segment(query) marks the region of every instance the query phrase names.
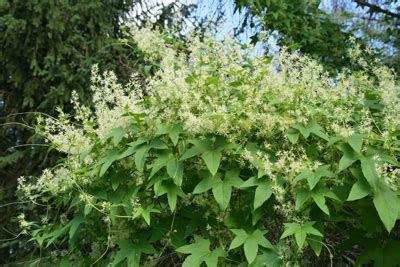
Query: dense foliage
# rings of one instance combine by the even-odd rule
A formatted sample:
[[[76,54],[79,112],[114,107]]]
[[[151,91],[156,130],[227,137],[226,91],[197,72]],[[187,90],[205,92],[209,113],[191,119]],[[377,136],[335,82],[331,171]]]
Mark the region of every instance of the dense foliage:
[[[248,21],[252,21],[257,17],[260,21],[261,26],[254,22],[252,25],[260,27],[263,29],[276,34],[279,44],[288,47],[294,51],[298,50],[316,58],[326,66],[332,70],[339,68],[349,63],[349,59],[347,56],[347,50],[350,46],[348,41],[352,33],[345,32],[345,25],[338,23],[333,16],[329,16],[326,12],[319,7],[321,1],[310,1],[306,0],[294,1],[265,0],[258,1],[236,0],[235,5],[238,10],[246,10],[244,25],[245,27]]]
[[[33,112],[44,112],[48,114],[56,114],[56,106],[62,106],[69,111],[72,90],[76,91],[85,102],[90,102],[90,90],[86,90],[90,84],[90,67],[96,63],[102,69],[112,69],[122,81],[127,80],[133,70],[145,76],[151,72],[151,66],[146,65],[140,54],[134,51],[135,45],[130,39],[123,22],[129,17],[134,18],[129,12],[142,1],[55,1],[9,1],[0,1],[0,74],[1,93],[0,98],[0,112],[2,125],[0,148],[0,157],[1,175],[7,177],[9,181],[21,174],[27,173],[40,168],[45,154],[33,153],[41,148],[21,147],[9,150],[12,146],[36,143],[38,138],[32,140],[32,132],[22,124],[32,125],[30,119],[34,117]],[[139,23],[146,21],[151,17],[157,25],[170,24],[175,10],[166,6],[161,12],[162,17],[146,13],[143,6],[135,21]],[[21,165],[25,168],[14,168]]]
[[[114,69],[122,79],[132,71],[128,60],[135,61],[135,57],[128,53],[132,50],[117,40],[123,35],[118,21],[128,13],[134,1],[68,1],[21,1],[9,0],[0,2],[0,117],[1,126],[0,137],[0,203],[14,203],[17,178],[21,175],[36,175],[50,162],[55,161],[55,156],[48,155],[47,146],[43,146],[42,141],[29,126],[34,125],[34,112],[44,112],[48,114],[55,114],[55,106],[63,106],[68,110],[72,90],[76,90],[82,98],[89,100],[88,87],[90,83],[90,66],[96,62],[102,66]],[[0,244],[0,265],[8,262],[13,258],[21,259],[30,251],[24,249],[25,245],[21,240],[15,240],[13,234],[16,234],[15,221],[17,204],[1,207],[0,213],[8,215],[0,217],[0,239],[8,241]]]
[[[257,31],[264,30],[275,36],[278,44],[285,46],[294,51],[298,50],[316,59],[324,65],[328,70],[334,71],[348,65],[352,62],[348,56],[348,49],[352,46],[349,37],[357,38],[359,42],[366,46],[375,48],[374,57],[380,58],[382,62],[395,69],[399,74],[400,44],[400,6],[398,0],[380,0],[376,1],[356,0],[300,0],[292,1],[270,0],[233,0],[235,8],[241,12],[243,17],[241,29],[251,26]],[[257,42],[257,35],[253,35],[253,41]]]
[[[94,1],[6,0],[0,2],[0,151],[0,213],[8,216],[0,216],[0,240],[10,241],[0,243],[0,266],[12,259],[20,259],[29,254],[29,250],[23,250],[24,242],[15,239],[15,221],[17,205],[15,197],[17,178],[21,175],[37,175],[49,164],[56,161],[60,154],[48,153],[47,147],[39,136],[35,135],[33,129],[35,114],[39,112],[55,115],[57,106],[62,106],[65,111],[71,110],[71,93],[74,89],[85,103],[90,103],[90,67],[96,63],[102,69],[112,69],[118,76],[121,81],[127,81],[133,69],[143,77],[151,73],[153,66],[146,63],[139,51],[135,51],[135,46],[122,22],[129,17],[139,23],[152,19],[155,25],[166,26],[172,24],[177,8],[174,4],[160,6],[159,14],[151,14],[145,9],[146,1],[123,0],[103,1]],[[141,4],[141,12],[136,17],[129,11]]]
[[[29,212],[18,216],[21,228],[41,250],[42,256],[36,262],[53,264],[58,262],[66,266],[106,266],[170,266],[183,263],[183,266],[257,266],[355,264],[373,262],[377,266],[393,266],[399,263],[399,204],[400,171],[399,164],[400,88],[394,74],[377,62],[371,66],[364,62],[357,47],[350,54],[365,70],[344,69],[336,78],[330,77],[319,64],[309,58],[282,51],[276,61],[256,56],[251,47],[240,45],[228,37],[217,43],[212,35],[200,39],[194,35],[189,40],[187,53],[177,51],[169,35],[144,30],[132,30],[138,45],[149,61],[160,61],[159,70],[142,85],[134,74],[127,85],[121,85],[113,71],[100,74],[96,65],[92,70],[93,109],[79,103],[75,93],[72,98],[76,111],[70,115],[59,109],[60,117],[40,116],[37,130],[57,149],[68,156],[33,181],[20,177],[19,190],[22,200],[32,202],[25,207]]]

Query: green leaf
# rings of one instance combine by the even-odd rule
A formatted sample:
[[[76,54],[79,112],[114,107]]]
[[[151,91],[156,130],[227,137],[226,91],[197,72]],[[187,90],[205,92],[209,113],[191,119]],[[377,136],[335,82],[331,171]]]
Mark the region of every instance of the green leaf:
[[[118,189],[119,185],[125,180],[129,179],[129,177],[127,173],[123,172],[112,172],[108,175],[107,176],[107,180],[108,178],[111,182],[111,186],[114,191]]]
[[[231,185],[222,181],[221,182],[214,185],[212,189],[213,194],[216,201],[219,205],[222,211],[223,210],[224,211],[227,207],[229,203],[231,197],[232,187]]]
[[[144,169],[145,161],[148,154],[149,149],[148,145],[143,145],[139,148],[138,148],[135,154],[135,164],[137,169],[142,172]]]
[[[127,149],[124,152],[118,156],[118,159],[122,159],[126,157],[130,156],[136,152],[137,148],[137,146],[131,146]]]
[[[298,129],[303,136],[303,137],[307,139],[309,137],[310,133],[310,129],[298,123],[297,123],[291,127],[294,127],[292,128]]]
[[[79,162],[82,163],[83,163],[86,157],[92,152],[93,148],[93,146],[90,147],[90,148],[83,152],[79,155]]]
[[[307,179],[309,186],[311,190],[315,188],[315,187],[322,177],[331,177],[329,178],[335,177],[334,173],[329,169],[330,167],[330,165],[325,165],[321,166],[315,171],[313,176],[309,176]]]
[[[101,177],[106,173],[109,168],[113,163],[116,160],[114,159],[109,159],[111,160],[107,161],[101,166],[99,176]]]
[[[366,156],[378,156],[382,162],[387,162],[394,166],[399,167],[400,167],[400,162],[397,160],[395,155],[391,152],[390,153],[391,148],[389,148],[389,151],[382,148],[378,148],[370,146],[368,146],[365,153]]]
[[[330,170],[330,165],[323,165],[314,171],[314,172],[309,170],[305,170],[301,172],[301,173],[294,178],[293,182],[296,183],[301,180],[306,179],[308,183],[310,190],[314,189],[322,177],[335,177],[335,174],[331,171]]]
[[[311,133],[327,141],[329,141],[329,137],[325,134],[324,129],[315,121],[311,121],[307,126],[310,132]]]
[[[374,194],[373,198],[373,202],[381,220],[385,227],[388,232],[392,230],[396,222],[399,213],[400,203],[396,193],[391,190],[389,186],[388,186],[381,181]]]
[[[295,234],[295,239],[297,244],[300,248],[303,247],[306,239],[307,234],[301,227]]]
[[[167,172],[169,176],[173,179],[175,183],[179,186],[182,184],[183,176],[183,162],[176,159],[170,159],[167,164]]]
[[[346,144],[343,144],[339,146],[339,147],[343,153],[343,155],[339,162],[339,168],[338,170],[339,172],[347,168],[352,165],[355,161],[359,160],[359,156],[358,155],[350,146]]]
[[[217,150],[210,150],[212,151],[207,151],[202,154],[202,157],[207,167],[212,175],[214,175],[217,173],[220,163],[222,155],[221,151]]]
[[[75,265],[74,262],[75,261],[70,261],[68,257],[69,256],[65,257],[61,260],[61,263],[60,261],[58,266],[57,264],[57,267],[73,267]],[[36,264],[33,264],[27,265],[28,267],[33,266],[31,267],[37,266],[37,262]]]
[[[283,239],[287,237],[295,234],[295,233],[301,229],[301,225],[296,223],[285,223],[285,229],[280,238],[281,239]]]
[[[166,194],[167,194],[168,203],[170,208],[172,212],[175,210],[178,197],[179,196],[183,198],[186,196],[182,190],[182,189],[177,186],[174,184],[162,183],[159,187],[156,193],[159,196]]]
[[[191,148],[185,151],[185,153],[180,157],[182,158],[178,159],[182,161],[188,159],[201,154],[202,153],[208,149],[201,147],[197,147],[195,146]]]
[[[314,176],[314,173],[312,171],[308,170],[303,170],[302,172],[293,179],[293,183],[296,183],[301,180],[306,179],[307,179],[308,181],[309,177]]]
[[[162,124],[157,126],[158,130],[157,129],[156,135],[161,135],[168,134],[175,147],[177,145],[179,138],[180,133],[182,133],[182,128],[180,124],[170,125],[166,125]]]
[[[221,183],[220,174],[215,175],[217,176],[212,176],[208,174],[207,175],[207,176],[201,180],[199,184],[194,188],[193,193],[194,194],[204,193],[220,183]]]
[[[84,215],[87,216],[89,215],[93,208],[93,206],[91,204],[87,203],[86,205],[85,203],[84,210]]]
[[[99,175],[101,177],[106,173],[109,168],[113,163],[115,161],[119,158],[119,154],[117,150],[115,149],[110,149],[112,150],[108,150],[106,155],[104,158],[100,159],[96,165],[102,164]]]
[[[251,267],[279,267],[283,266],[282,261],[278,252],[273,250],[269,250],[267,251],[266,251],[262,254],[257,256],[253,263],[250,265],[248,266]]]
[[[151,215],[151,213],[159,213],[161,212],[157,209],[153,208],[153,205],[151,205],[145,208],[141,207],[138,207],[135,211],[133,215],[133,218],[142,217],[148,225],[150,225]]]
[[[58,238],[66,234],[70,225],[71,224],[68,224],[62,227],[57,228],[59,229],[53,231],[48,234],[43,236],[46,239],[50,239],[47,242],[46,248],[47,248]]]
[[[323,244],[323,237],[317,236],[311,238],[307,237],[307,241],[313,250],[316,256],[319,257],[322,250]]]
[[[325,202],[325,196],[323,194],[315,192],[315,193],[313,192],[311,196],[314,201],[321,210],[328,215],[329,215],[329,210]]]
[[[230,199],[232,191],[232,187],[239,187],[243,182],[239,177],[239,170],[234,170],[226,171],[224,180],[220,178],[221,176],[218,172],[216,176],[211,176],[211,174],[206,174],[206,177],[197,185],[193,191],[194,194],[202,193],[212,189],[213,195],[216,201],[219,205],[222,210],[225,210],[229,204]]]
[[[349,145],[358,153],[360,153],[362,146],[363,139],[363,135],[357,134],[351,136],[346,139]]]
[[[111,266],[115,266],[121,262],[125,260],[127,261],[127,265],[130,267],[130,266],[134,267],[139,266],[140,261],[140,257],[138,260],[138,255],[136,254],[134,250],[134,246],[130,240],[122,240],[118,242],[119,251],[115,254],[113,262],[112,261]]]
[[[304,126],[299,123],[296,124],[292,126],[294,128],[300,131],[300,132],[306,140],[310,135],[311,133],[327,141],[329,141],[329,137],[325,134],[323,129],[316,121],[312,120],[305,126]],[[294,131],[292,131],[291,134],[294,134]]]
[[[31,231],[31,235],[34,236],[28,240],[31,241],[36,241],[38,244],[40,248],[41,248],[46,237],[45,235],[41,235],[39,234],[40,230],[38,229]]]
[[[212,85],[218,86],[219,82],[219,78],[214,76],[211,76],[206,79],[204,84],[205,86]]]
[[[327,186],[322,185],[318,185],[313,191],[313,193],[323,194],[326,198],[329,198],[337,201],[340,202],[341,200],[334,192],[332,189],[325,187]]]
[[[164,167],[166,167],[169,160],[168,154],[160,154],[153,162],[151,165],[151,172],[149,178],[149,179],[153,177],[158,171]]]
[[[117,128],[112,129],[109,135],[112,139],[114,146],[116,146],[120,143],[122,139],[125,134],[125,130],[121,127],[117,127]]]
[[[246,150],[250,152],[251,157],[250,161],[253,166],[258,170],[258,173],[257,178],[260,178],[265,175],[265,169],[264,171],[263,161],[257,158],[257,153],[261,150],[256,143],[248,143],[245,148]]]
[[[145,242],[141,242],[138,244],[134,244],[129,240],[121,240],[117,242],[119,249],[117,253],[116,253],[112,262],[111,261],[111,266],[116,266],[125,260],[126,260],[127,266],[130,267],[138,267],[140,266],[140,262],[141,256],[143,253],[148,254],[153,254],[155,253],[155,249],[149,243]]]
[[[309,221],[311,222],[305,222],[307,223],[303,224],[302,228],[308,233],[313,235],[323,237],[323,234],[317,229],[312,226],[316,223],[313,221]]]
[[[375,164],[375,160],[371,157],[362,157],[361,160],[361,168],[364,175],[370,186],[375,190],[376,190],[378,179],[379,181],[378,173],[377,175]]]
[[[367,182],[363,179],[359,179],[356,183],[354,183],[347,199],[348,201],[352,201],[364,198],[365,197],[372,193]]]
[[[148,142],[149,141],[148,138],[144,137],[140,137],[133,142],[129,143],[130,148],[134,149],[138,148],[142,145]]]
[[[187,257],[183,263],[182,267],[197,267],[201,266],[202,262],[206,262],[207,266],[212,267],[217,267],[218,263],[218,258],[222,257],[226,257],[226,253],[220,248],[218,248],[212,251],[210,249],[210,241],[195,235],[195,242],[192,244],[183,246],[176,249],[176,251],[181,253],[188,254],[192,254]]]
[[[70,239],[73,239],[79,227],[84,221],[84,216],[82,214],[79,214],[75,215],[74,219],[69,223],[70,225],[69,235]]]
[[[182,126],[181,128],[180,124],[175,124],[177,125],[172,126],[169,131],[169,136],[175,147],[177,144],[179,139],[179,135],[182,131]]]
[[[350,168],[350,170],[351,172],[354,177],[358,179],[365,179],[365,178],[360,167],[356,166],[358,167]]]
[[[322,185],[317,185],[313,190],[309,191],[304,189],[305,188],[300,188],[296,189],[295,211],[296,210],[300,210],[304,203],[311,198],[312,199],[313,199],[315,203],[322,211],[328,215],[329,215],[329,210],[326,204],[326,200],[325,199],[326,197],[340,201],[340,199],[330,190],[326,187]]]
[[[272,193],[272,189],[271,182],[269,181],[262,181],[264,182],[259,182],[257,187],[255,191],[254,201],[254,205],[253,209],[255,210],[260,207],[261,207],[263,203],[264,203],[271,197]]]
[[[232,241],[229,250],[231,250],[240,246],[243,245],[246,259],[250,265],[255,259],[257,255],[258,251],[258,247],[260,246],[271,249],[275,247],[263,236],[268,232],[257,229],[251,233],[249,233],[242,229],[230,229],[235,235],[235,237]]]
[[[204,260],[205,261],[207,266],[210,267],[217,267],[218,265],[218,258],[224,258],[227,256],[225,251],[221,248],[216,248],[216,249],[210,252],[210,254],[205,257]]]
[[[299,132],[298,130],[293,128],[289,128],[287,135],[287,136],[289,140],[292,144],[296,144],[299,138]]]
[[[311,194],[311,193],[303,188],[300,188],[296,189],[295,209],[296,211],[300,210],[304,203],[310,198]]]
[[[245,256],[248,262],[248,263],[252,263],[256,257],[258,252],[258,243],[254,236],[251,236],[247,238],[244,244],[244,250]]]
[[[264,203],[271,197],[272,193],[272,187],[271,182],[267,179],[258,179],[255,177],[251,177],[240,185],[239,188],[244,188],[257,186],[255,192],[253,206],[253,210],[255,210],[262,206],[263,202]]]
[[[156,138],[152,140],[149,146],[149,148],[157,149],[159,150],[163,150],[168,149],[167,143],[166,145],[160,138]]]
[[[190,75],[186,77],[185,80],[186,83],[191,84],[195,82],[196,78],[196,76]]]
[[[212,145],[211,141],[207,139],[203,140],[199,140],[195,139],[197,140],[192,140],[192,141],[194,144],[195,145],[191,148],[185,151],[185,153],[180,157],[182,158],[178,159],[182,161],[198,155],[204,153],[202,152],[208,151],[212,149]]]
[[[333,136],[335,137],[330,137],[328,142],[327,145],[328,146],[329,146],[333,145],[342,140],[343,140],[343,137],[339,136]]]
[[[239,178],[240,172],[240,170],[238,169],[233,169],[225,172],[225,175],[224,182],[231,185],[233,187],[239,188],[243,183],[243,180]]]
[[[231,229],[232,232],[236,235],[234,239],[233,239],[229,248],[229,250],[235,249],[236,248],[242,245],[243,245],[246,240],[248,235],[245,230],[241,229]]]
[[[321,232],[320,232],[315,228],[312,226],[316,223],[314,221],[310,221],[303,224],[302,225],[297,223],[285,223],[285,230],[283,234],[281,235],[280,239],[283,239],[294,234],[297,245],[301,248],[304,246],[306,238],[309,234],[322,237],[323,236]]]
[[[213,187],[212,191],[215,199],[223,211],[226,209],[229,204],[231,196],[232,191],[232,187],[239,187],[243,182],[239,177],[239,170],[234,169],[236,170],[231,170],[226,172],[225,174],[225,178],[219,183],[214,184]]]
[[[168,134],[170,130],[170,126],[168,125],[163,124],[159,124],[158,126],[157,124],[157,130],[156,135],[163,135]]]
[[[318,178],[321,177],[328,177],[332,178],[336,176],[335,175],[330,169],[330,165],[323,165],[319,167],[315,170],[315,174]]]
[[[340,201],[340,200],[333,191],[322,185],[318,185],[311,193],[311,197],[322,211],[328,215],[329,215],[329,210],[326,204],[325,199],[326,198],[330,198],[335,200]]]
[[[378,100],[374,99],[368,99],[370,100],[365,100],[364,103],[365,106],[371,109],[377,110],[381,110],[386,106],[383,104]]]
[[[252,214],[252,224],[253,226],[257,224],[258,221],[262,218],[263,214],[262,209],[258,209],[254,210],[254,208],[251,214]]]

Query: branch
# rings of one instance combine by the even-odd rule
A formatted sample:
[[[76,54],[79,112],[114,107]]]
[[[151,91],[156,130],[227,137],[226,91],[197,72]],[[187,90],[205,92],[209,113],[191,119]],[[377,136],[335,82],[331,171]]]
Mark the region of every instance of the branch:
[[[360,6],[364,7],[368,7],[370,10],[370,12],[377,12],[386,14],[386,15],[400,19],[400,15],[399,13],[395,13],[389,10],[385,9],[382,8],[377,5],[376,5],[369,3],[365,0],[352,0],[354,1]]]

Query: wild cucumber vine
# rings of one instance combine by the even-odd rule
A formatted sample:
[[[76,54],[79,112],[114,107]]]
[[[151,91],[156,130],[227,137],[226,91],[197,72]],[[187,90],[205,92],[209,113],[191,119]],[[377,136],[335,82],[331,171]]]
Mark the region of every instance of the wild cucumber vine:
[[[383,263],[379,255],[400,249],[398,228],[400,173],[399,163],[400,87],[391,71],[378,65],[365,67],[363,71],[346,70],[334,78],[329,77],[318,64],[306,57],[282,52],[275,61],[254,55],[252,48],[241,46],[228,37],[222,43],[209,36],[202,41],[196,36],[190,37],[187,52],[177,52],[166,35],[144,29],[134,31],[139,47],[148,54],[148,60],[161,60],[157,74],[144,85],[139,85],[134,76],[129,84],[121,86],[112,71],[100,75],[95,66],[92,74],[93,110],[73,100],[76,112],[73,116],[60,112],[60,118],[39,118],[38,130],[58,149],[68,154],[56,167],[45,171],[37,180],[20,179],[20,189],[25,199],[47,205],[41,220],[27,222],[28,216],[19,218],[24,229],[49,256],[46,260],[72,266],[104,265],[119,266],[164,266],[181,263],[185,266],[274,266],[317,263],[324,264],[354,259],[357,265],[373,260],[378,265]],[[399,259],[394,253],[385,259],[385,266],[396,264]]]

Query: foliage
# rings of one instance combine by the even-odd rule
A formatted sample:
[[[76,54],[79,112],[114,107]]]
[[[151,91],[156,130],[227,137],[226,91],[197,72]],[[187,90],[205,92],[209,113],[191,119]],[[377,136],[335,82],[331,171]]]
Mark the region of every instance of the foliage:
[[[348,55],[348,51],[352,45],[348,38],[356,38],[358,43],[374,48],[374,57],[381,58],[384,63],[393,68],[399,73],[399,41],[400,26],[399,21],[400,15],[397,0],[379,1],[351,0],[329,0],[325,1],[313,0],[282,1],[278,0],[234,0],[233,6],[244,16],[240,27],[242,31],[249,26],[257,31],[264,30],[276,38],[278,45],[288,47],[293,51],[300,51],[316,59],[323,64],[326,69],[334,71],[352,63]],[[253,42],[261,41],[256,33],[252,38]]]
[[[163,34],[146,29],[132,29],[138,45],[149,60],[161,59],[159,70],[142,85],[134,74],[127,85],[121,85],[113,72],[104,72],[103,76],[95,66],[92,71],[93,109],[80,104],[74,98],[75,114],[69,115],[60,111],[59,117],[38,117],[38,132],[67,157],[32,182],[20,177],[19,189],[24,199],[44,206],[41,221],[26,214],[20,217],[21,228],[42,251],[41,263],[61,263],[67,266],[107,265],[118,266],[168,266],[179,262],[186,266],[258,266],[350,264],[374,263],[387,266],[397,264],[399,202],[400,172],[399,164],[400,88],[393,72],[377,63],[362,70],[345,70],[333,79],[312,59],[283,51],[275,61],[255,55],[253,48],[241,46],[228,36],[220,43],[211,34],[201,39],[194,34],[188,41],[188,54],[177,51],[168,34]],[[380,258],[381,250],[390,261]]]
[[[349,64],[349,60],[347,50],[349,46],[348,40],[351,34],[344,31],[345,25],[337,23],[332,16],[328,15],[325,11],[319,8],[320,1],[310,1],[306,0],[296,1],[263,0],[257,1],[235,0],[235,9],[246,10],[243,28],[247,22],[255,17],[260,17],[262,28],[266,30],[277,34],[279,45],[286,46],[294,51],[299,50],[318,59],[331,69],[335,69]],[[253,38],[257,38],[256,34]]]
[[[345,1],[339,1],[338,7],[334,15],[338,17],[340,22],[351,25],[352,30],[355,32],[362,32],[362,38],[368,41],[368,45],[375,47],[379,56],[385,64],[395,69],[396,73],[400,73],[399,65],[400,59],[400,52],[399,54],[400,44],[399,40],[400,32],[400,6],[397,0],[374,1],[376,2],[361,0],[353,0],[351,4],[358,6],[355,10],[351,8],[347,8]]]
[[[113,69],[121,81],[127,81],[133,69],[143,77],[151,74],[155,66],[144,61],[143,56],[136,48],[136,44],[130,38],[128,30],[122,23],[129,17],[142,24],[150,18],[159,26],[171,25],[176,11],[176,5],[160,6],[159,17],[143,10],[138,18],[130,14],[133,6],[141,4],[141,8],[149,5],[140,1],[131,0],[95,1],[61,1],[38,0],[27,1],[4,0],[0,2],[0,121],[1,125],[0,140],[0,160],[1,192],[8,192],[0,195],[0,203],[14,202],[17,179],[20,175],[29,175],[26,179],[39,174],[47,165],[55,163],[61,153],[55,153],[28,125],[34,125],[35,114],[42,112],[51,115],[57,114],[55,106],[62,106],[66,112],[71,110],[71,96],[73,89],[85,103],[90,103],[90,68],[95,63],[103,69]],[[13,205],[1,209],[0,213],[9,215],[1,221],[0,239],[11,239],[15,230],[12,221],[16,216],[18,205]],[[7,261],[9,256],[20,259],[29,253],[18,245],[24,246],[23,242],[13,242],[8,245],[2,244],[0,251],[0,265]],[[14,251],[13,255],[8,254],[10,250]]]
[[[48,114],[55,114],[55,106],[62,106],[69,110],[72,89],[76,90],[82,98],[88,99],[87,88],[90,84],[90,66],[95,62],[105,67],[114,69],[122,78],[132,71],[128,61],[136,59],[127,53],[130,49],[116,39],[123,36],[118,20],[124,17],[129,10],[134,1],[91,1],[87,2],[73,1],[0,1],[0,41],[2,49],[0,50],[1,124],[0,160],[2,184],[9,194],[0,196],[0,203],[13,202],[18,175],[37,175],[47,164],[56,160],[48,152],[48,148],[39,137],[34,135],[28,124],[34,124],[34,112],[44,112]],[[0,264],[7,262],[10,255],[9,250],[14,251],[15,257],[20,258],[27,254],[23,244],[12,239],[9,244],[3,243],[0,256]],[[9,212],[7,218],[2,222],[1,239],[11,239],[10,231],[16,233],[12,221],[16,219],[18,205],[13,205],[7,208]],[[1,212],[5,214],[6,210],[2,207]]]
[[[23,125],[31,124],[32,112],[44,112],[48,114],[56,114],[55,106],[63,106],[66,110],[70,109],[71,93],[74,89],[82,100],[89,101],[90,67],[95,63],[106,69],[113,69],[119,76],[121,80],[127,80],[133,69],[141,69],[141,73],[148,74],[150,70],[138,53],[131,53],[135,45],[127,39],[126,29],[120,25],[120,21],[126,18],[133,5],[137,1],[92,1],[86,2],[72,1],[1,1],[0,6],[1,43],[2,47],[0,54],[1,68],[0,85],[2,89],[0,98],[2,103],[1,110],[2,122],[8,123],[2,128],[1,157],[0,162],[14,164],[6,157],[17,150],[8,150],[9,147],[34,143],[39,145],[33,148],[18,147],[18,151],[24,150],[25,157],[17,163],[27,167],[19,169],[30,172],[41,165],[45,154],[40,147],[40,140],[32,136],[32,132]],[[10,177],[17,176],[14,167],[2,170],[3,175]]]

